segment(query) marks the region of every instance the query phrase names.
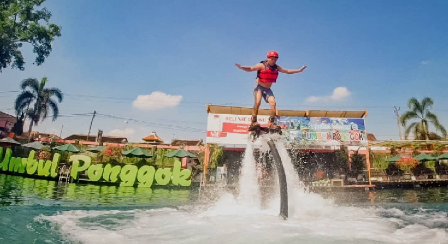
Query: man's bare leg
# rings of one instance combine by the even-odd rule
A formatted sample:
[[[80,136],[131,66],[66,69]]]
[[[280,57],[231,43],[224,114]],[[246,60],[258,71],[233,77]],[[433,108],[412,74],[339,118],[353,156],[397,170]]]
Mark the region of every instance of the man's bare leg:
[[[257,117],[259,108],[261,104],[262,94],[260,90],[254,92],[254,104],[253,111],[252,115],[251,124],[252,125],[256,123],[258,124],[257,121]]]
[[[269,119],[268,127],[271,127],[271,125],[275,125],[276,108],[276,101],[274,96],[270,96],[269,98],[268,96],[268,102],[270,106],[271,111],[271,115]]]

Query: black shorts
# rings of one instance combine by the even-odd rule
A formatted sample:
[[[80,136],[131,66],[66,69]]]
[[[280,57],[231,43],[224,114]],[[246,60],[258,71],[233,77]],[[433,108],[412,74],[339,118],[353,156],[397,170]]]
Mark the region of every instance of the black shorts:
[[[266,88],[258,84],[254,89],[254,95],[256,91],[261,91],[263,99],[268,103],[268,98],[272,96],[273,97],[275,97],[271,89],[270,88]]]

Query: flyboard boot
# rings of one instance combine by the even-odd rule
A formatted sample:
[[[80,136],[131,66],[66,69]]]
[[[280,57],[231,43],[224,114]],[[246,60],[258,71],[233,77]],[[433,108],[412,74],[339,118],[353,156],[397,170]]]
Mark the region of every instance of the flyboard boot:
[[[254,140],[258,137],[259,137],[261,131],[260,130],[260,125],[257,121],[257,115],[252,115],[251,122],[250,127],[249,125],[249,130],[250,134],[253,138]]]
[[[270,116],[269,118],[267,130],[268,133],[276,133],[281,135],[282,134],[281,127],[277,125],[277,116]]]

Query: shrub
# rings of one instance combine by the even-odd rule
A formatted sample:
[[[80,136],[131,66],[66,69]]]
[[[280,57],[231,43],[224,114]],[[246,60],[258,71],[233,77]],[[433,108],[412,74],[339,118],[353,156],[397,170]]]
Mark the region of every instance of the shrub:
[[[351,155],[351,170],[352,172],[355,176],[361,173],[365,168],[365,156],[360,154],[356,151],[355,153]]]
[[[424,164],[426,168],[431,169],[434,171],[435,171],[436,161],[425,161]]]
[[[397,160],[396,164],[400,169],[401,170],[407,173],[410,173],[411,169],[415,168],[418,164],[418,161],[413,159],[412,157],[403,157],[398,161]]]
[[[107,146],[103,151],[101,154],[105,157],[104,160],[106,162],[111,161],[115,161],[119,162],[121,159],[122,154],[121,153],[121,147],[113,145],[107,145]]]
[[[36,158],[40,160],[40,159],[45,160],[49,160],[51,157],[51,153],[48,151],[39,151],[39,152],[36,157]]]
[[[389,162],[387,162],[385,161],[388,155],[389,154],[381,153],[371,153],[371,157],[373,162],[373,168],[380,169],[387,169],[389,166]]]

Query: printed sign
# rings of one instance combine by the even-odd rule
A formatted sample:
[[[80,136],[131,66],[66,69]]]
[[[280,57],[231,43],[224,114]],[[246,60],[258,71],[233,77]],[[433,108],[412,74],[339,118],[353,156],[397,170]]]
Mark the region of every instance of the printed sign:
[[[219,114],[215,114],[209,113],[208,116],[207,131],[207,135],[206,139],[207,143],[230,144],[245,144],[247,143],[249,131],[248,131],[251,121],[251,115],[241,115]],[[269,116],[258,116],[258,122],[262,126],[267,126]]]
[[[80,173],[86,173],[90,182],[96,182],[100,181],[114,183],[119,182],[121,186],[133,186],[136,184],[140,187],[151,187],[154,182],[164,186],[170,184],[176,186],[191,186],[191,171],[186,169],[181,169],[181,161],[176,161],[173,168],[160,168],[156,169],[152,166],[146,165],[139,168],[135,165],[113,166],[110,164],[91,164],[91,157],[84,155],[71,155],[69,159],[70,167],[70,177],[74,180],[78,179]],[[7,171],[24,175],[36,175],[51,178],[55,178],[59,176],[59,165],[61,157],[59,153],[55,153],[52,160],[35,159],[35,150],[30,151],[28,158],[24,158],[12,157],[12,150],[7,148],[3,157],[3,148],[0,146],[0,171]]]
[[[367,136],[364,124],[364,119],[358,118],[350,119],[352,118],[333,118],[315,117],[311,118],[307,117],[291,117],[281,116],[278,123],[282,129],[285,139],[292,143],[302,143],[306,145],[339,146],[339,145],[362,146],[367,146]]]
[[[367,136],[364,124],[364,119],[358,118],[331,118],[315,117],[311,118],[307,117],[291,117],[281,116],[278,120],[278,124],[282,129],[284,139],[291,143],[297,143],[305,145],[336,146],[344,145],[357,146],[363,146],[367,145]],[[207,143],[216,143],[226,145],[243,145],[247,144],[249,131],[248,130],[251,120],[251,115],[214,114],[208,113],[207,136]],[[261,126],[267,126],[269,116],[258,116],[258,121]]]

